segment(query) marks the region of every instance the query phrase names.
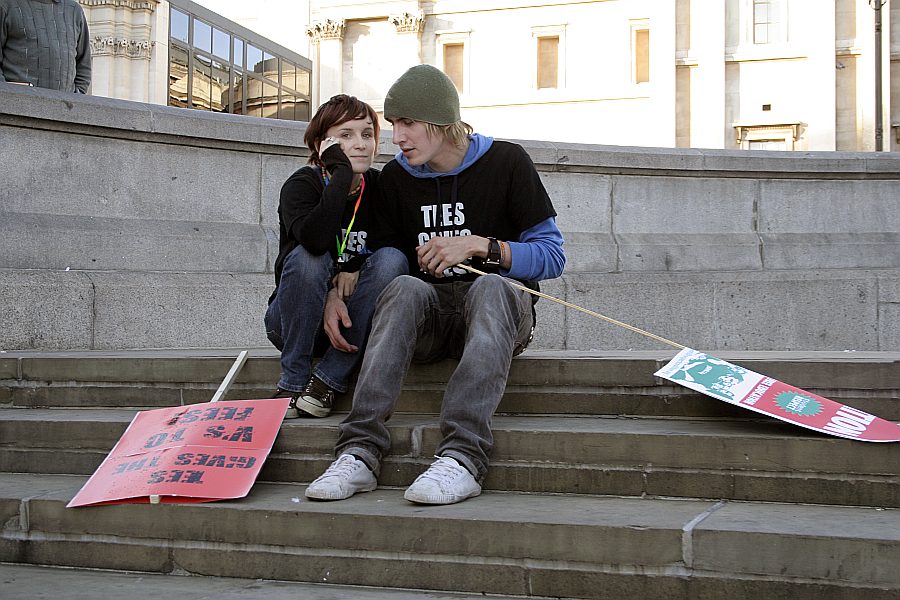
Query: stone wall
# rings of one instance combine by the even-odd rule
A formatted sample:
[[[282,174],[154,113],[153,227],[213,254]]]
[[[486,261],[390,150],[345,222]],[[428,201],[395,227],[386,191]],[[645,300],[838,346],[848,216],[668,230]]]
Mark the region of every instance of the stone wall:
[[[273,285],[272,266],[277,250],[277,197],[283,179],[304,163],[303,124],[208,113],[108,99],[77,96],[0,84],[0,308],[0,349],[96,349],[266,346],[261,317]],[[708,350],[897,350],[900,346],[900,155],[859,153],[774,153],[595,146],[524,141],[557,208],[570,262],[563,277],[543,285],[546,292],[691,347]],[[542,299],[535,347],[555,349],[660,349],[660,343]],[[380,159],[387,161],[395,149],[385,138]]]

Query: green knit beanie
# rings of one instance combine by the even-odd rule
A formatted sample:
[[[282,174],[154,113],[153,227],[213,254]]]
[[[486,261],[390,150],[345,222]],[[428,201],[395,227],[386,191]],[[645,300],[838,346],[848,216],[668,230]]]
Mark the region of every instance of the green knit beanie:
[[[406,118],[438,125],[449,125],[460,121],[460,107],[458,93],[450,78],[440,70],[430,65],[417,65],[407,70],[391,87],[387,93],[384,103],[384,116],[386,120]]]

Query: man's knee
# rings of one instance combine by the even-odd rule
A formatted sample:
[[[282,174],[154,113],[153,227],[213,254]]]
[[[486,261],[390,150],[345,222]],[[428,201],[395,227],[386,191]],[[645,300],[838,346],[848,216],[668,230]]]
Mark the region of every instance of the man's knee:
[[[392,280],[385,288],[381,294],[378,301],[379,307],[384,305],[405,304],[416,304],[430,297],[434,292],[431,285],[415,277],[407,275],[400,275]]]
[[[496,274],[487,274],[480,277],[473,282],[468,294],[470,300],[475,300],[483,298],[497,299],[502,298],[511,302],[515,301],[516,289],[512,286],[502,277]]]

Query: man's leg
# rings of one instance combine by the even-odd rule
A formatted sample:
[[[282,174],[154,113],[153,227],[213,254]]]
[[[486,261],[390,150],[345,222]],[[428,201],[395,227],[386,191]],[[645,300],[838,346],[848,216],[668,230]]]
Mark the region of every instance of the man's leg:
[[[504,391],[512,356],[517,347],[522,348],[529,337],[532,323],[531,303],[527,293],[518,291],[497,275],[487,275],[476,280],[458,301],[461,305],[461,320],[456,325],[465,332],[462,350],[453,353],[460,356],[460,362],[450,379],[442,402],[441,427],[444,438],[436,450],[437,460],[413,482],[403,495],[408,501],[424,504],[451,504],[479,495],[493,442],[490,421]]]
[[[265,321],[268,337],[274,343],[281,342],[281,363],[282,371],[278,386],[281,391],[301,393],[309,380],[315,339],[320,328],[325,298],[331,275],[332,260],[328,254],[321,256],[312,255],[299,245],[286,258],[276,296],[266,313]]]
[[[466,330],[465,345],[458,365],[448,383],[442,404],[441,430],[444,437],[437,449],[436,455],[452,458],[468,469],[480,484],[486,473],[493,441],[490,425],[492,416],[503,396],[515,347],[526,342],[530,334],[533,319],[530,295],[509,285],[501,276],[491,274],[479,278],[473,283],[465,297],[464,315]]]
[[[428,359],[432,351],[432,343],[439,340],[432,330],[437,325],[434,310],[438,300],[433,286],[411,276],[400,276],[390,283],[379,298],[366,351],[357,381],[350,413],[340,426],[336,454],[349,452],[364,460],[374,472],[378,472],[382,458],[390,448],[390,437],[385,424],[392,414],[406,374],[414,357],[418,360]]]
[[[349,378],[362,359],[369,335],[373,316],[378,298],[387,285],[397,277],[408,273],[408,261],[404,254],[395,248],[387,247],[378,250],[367,258],[361,270],[355,291],[347,302],[348,311],[353,326],[344,332],[344,337],[349,343],[358,347],[361,351],[354,353],[343,352],[329,346],[322,358],[313,371],[314,375],[332,389],[342,393],[347,391]]]
[[[391,415],[413,356],[429,352],[420,345],[416,349],[419,332],[434,326],[433,309],[438,299],[433,287],[411,276],[400,276],[387,285],[378,300],[372,323],[371,332],[355,390],[351,412],[339,427],[339,438],[335,451],[337,458],[324,474],[311,483],[306,492],[307,497],[323,500],[344,499],[358,492],[374,489],[375,478],[380,470],[381,460],[390,448],[390,436],[385,424]],[[436,336],[424,335],[431,340]]]

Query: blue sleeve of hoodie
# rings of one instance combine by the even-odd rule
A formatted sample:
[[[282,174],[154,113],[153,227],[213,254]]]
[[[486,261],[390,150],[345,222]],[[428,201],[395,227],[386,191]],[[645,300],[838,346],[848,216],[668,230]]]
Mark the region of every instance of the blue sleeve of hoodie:
[[[525,281],[535,281],[556,278],[562,274],[566,261],[563,245],[563,237],[555,222],[555,218],[551,217],[522,232],[518,242],[508,242],[512,256],[512,264],[509,270],[500,270],[501,275]]]

